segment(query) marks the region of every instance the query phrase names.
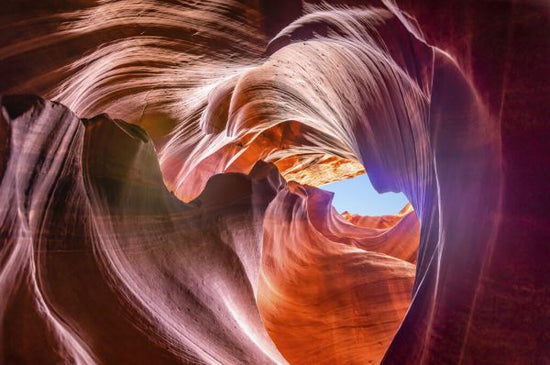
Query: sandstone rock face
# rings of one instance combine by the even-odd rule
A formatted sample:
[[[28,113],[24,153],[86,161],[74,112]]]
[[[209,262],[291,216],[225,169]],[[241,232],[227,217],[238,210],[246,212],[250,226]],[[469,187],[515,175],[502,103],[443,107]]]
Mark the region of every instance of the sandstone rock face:
[[[80,120],[62,105],[29,96],[9,96],[2,99],[4,143],[11,148],[3,171],[2,190],[7,209],[3,210],[3,291],[4,334],[7,342],[2,353],[7,362],[169,362],[286,363],[278,349],[292,362],[319,359],[339,361],[380,359],[408,306],[415,267],[400,256],[418,245],[418,236],[406,237],[411,230],[395,229],[365,228],[352,225],[339,216],[331,206],[331,194],[318,189],[284,181],[275,166],[258,162],[248,175],[237,173],[217,175],[210,178],[200,196],[187,205],[165,189],[154,149],[146,133],[138,127],[103,115]],[[413,210],[405,215],[415,219],[402,223],[417,225]],[[334,311],[329,322],[322,318],[330,310]],[[373,350],[361,351],[366,343]]]
[[[273,10],[266,2],[206,1],[198,4],[167,1],[81,1],[68,5],[56,2],[8,4],[2,14],[4,36],[0,41],[0,189],[0,363],[59,363],[364,364],[545,363],[550,361],[550,285],[547,175],[549,130],[544,96],[548,94],[548,13],[541,5],[504,4],[497,11],[488,4],[368,3],[348,0],[349,6],[293,6],[289,0]],[[315,187],[366,172],[377,191],[403,192],[411,202],[396,216],[368,217],[338,213],[331,207],[332,194]]]

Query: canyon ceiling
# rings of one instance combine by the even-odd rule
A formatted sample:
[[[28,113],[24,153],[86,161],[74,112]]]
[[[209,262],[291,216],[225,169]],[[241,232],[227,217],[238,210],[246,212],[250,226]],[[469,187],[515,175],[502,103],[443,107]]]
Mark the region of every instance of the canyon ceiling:
[[[318,2],[253,0],[232,1],[141,0],[7,1],[0,8],[0,363],[17,364],[550,364],[550,61],[550,5],[542,1],[417,1],[403,0]],[[378,192],[403,192],[410,202],[395,216],[362,216],[347,212],[340,214],[332,207],[332,194],[317,187],[366,173]]]

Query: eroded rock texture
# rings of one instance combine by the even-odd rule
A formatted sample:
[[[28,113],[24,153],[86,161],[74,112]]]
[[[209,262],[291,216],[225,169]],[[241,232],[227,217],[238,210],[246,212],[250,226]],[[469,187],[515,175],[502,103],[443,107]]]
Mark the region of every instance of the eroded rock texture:
[[[2,76],[0,109],[0,271],[1,363],[91,363],[336,364],[545,363],[550,361],[549,225],[547,209],[548,117],[548,8],[542,4],[488,3],[347,2],[347,6],[315,5],[286,1],[276,6],[266,1],[83,1],[66,4],[53,1],[8,3],[1,12],[0,71]],[[367,217],[337,213],[331,206],[332,195],[315,186],[366,172],[378,191],[403,191],[411,203],[395,216]]]

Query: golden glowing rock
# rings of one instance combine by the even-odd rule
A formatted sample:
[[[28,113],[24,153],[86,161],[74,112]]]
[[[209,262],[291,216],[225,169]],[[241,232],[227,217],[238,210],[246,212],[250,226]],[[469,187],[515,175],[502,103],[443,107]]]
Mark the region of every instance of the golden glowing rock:
[[[383,0],[374,7],[297,5],[286,1],[81,1],[75,2],[22,0],[1,5],[0,58],[0,363],[211,364],[545,364],[550,362],[548,172],[549,10],[540,4],[444,1],[435,3]],[[403,192],[411,203],[395,216],[369,217],[337,213],[331,206],[332,195],[315,187],[367,172],[377,191]]]

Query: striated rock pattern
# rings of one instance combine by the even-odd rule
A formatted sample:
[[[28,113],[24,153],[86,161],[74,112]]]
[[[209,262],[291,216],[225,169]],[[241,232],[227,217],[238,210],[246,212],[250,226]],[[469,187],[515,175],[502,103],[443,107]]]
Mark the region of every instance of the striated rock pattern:
[[[8,362],[49,363],[63,361],[83,363],[134,363],[216,361],[261,363],[284,362],[263,327],[254,299],[259,263],[263,211],[279,180],[273,167],[260,166],[248,176],[230,175],[213,177],[201,196],[190,205],[183,204],[165,189],[154,150],[145,133],[137,127],[101,116],[81,121],[63,106],[31,97],[5,97],[2,102],[11,155],[2,176],[2,198],[8,208],[2,211],[2,257],[3,319],[3,357]],[[228,184],[236,188],[219,195],[220,187]],[[257,184],[265,194],[252,195]]]
[[[407,230],[400,234],[404,241],[389,237],[404,230],[372,228],[371,232],[345,222],[331,207],[331,194],[294,183],[287,185],[274,166],[259,161],[249,174],[225,174],[212,177],[199,197],[186,205],[165,189],[156,156],[147,134],[138,127],[104,115],[81,120],[61,105],[30,96],[10,96],[2,98],[3,124],[9,157],[3,170],[2,191],[6,207],[3,211],[2,286],[6,296],[2,298],[5,344],[2,355],[7,362],[127,362],[286,363],[272,341],[290,361],[313,360],[320,344],[315,341],[311,350],[303,342],[311,331],[322,339],[327,330],[334,332],[328,342],[333,348],[316,356],[337,361],[379,359],[401,320],[408,304],[414,275],[414,266],[400,258],[417,245],[418,236],[407,239]],[[281,340],[276,333],[290,329],[284,319],[295,322],[294,340]],[[318,315],[334,309],[333,320],[320,327]],[[373,343],[373,351],[363,352],[364,339]],[[291,283],[299,283],[295,291],[279,297],[292,287]],[[362,280],[354,280],[362,272],[372,272]],[[309,313],[302,320],[295,311]],[[304,296],[303,289],[313,293],[311,298]],[[337,284],[347,277],[348,285]],[[302,358],[293,358],[297,349]],[[295,262],[299,258],[310,266]]]
[[[550,362],[550,290],[548,192],[548,74],[550,14],[544,4],[473,2],[346,1],[338,6],[266,1],[124,1],[32,2],[8,2],[0,12],[0,69],[0,363],[213,364],[542,364]],[[332,194],[315,187],[366,172],[377,191],[403,192],[411,202],[396,216],[368,217],[338,213],[331,207]]]
[[[415,224],[418,232],[418,221],[412,212],[408,213],[411,219],[401,219],[395,228],[383,229],[375,227],[363,228],[349,224],[338,215],[331,206],[331,194],[320,190],[291,183],[287,189],[281,190],[269,207],[264,218],[264,235],[258,305],[265,325],[272,339],[290,363],[378,363],[383,355],[409,305],[415,269],[414,265],[406,261],[418,246],[418,234],[413,234]]]

